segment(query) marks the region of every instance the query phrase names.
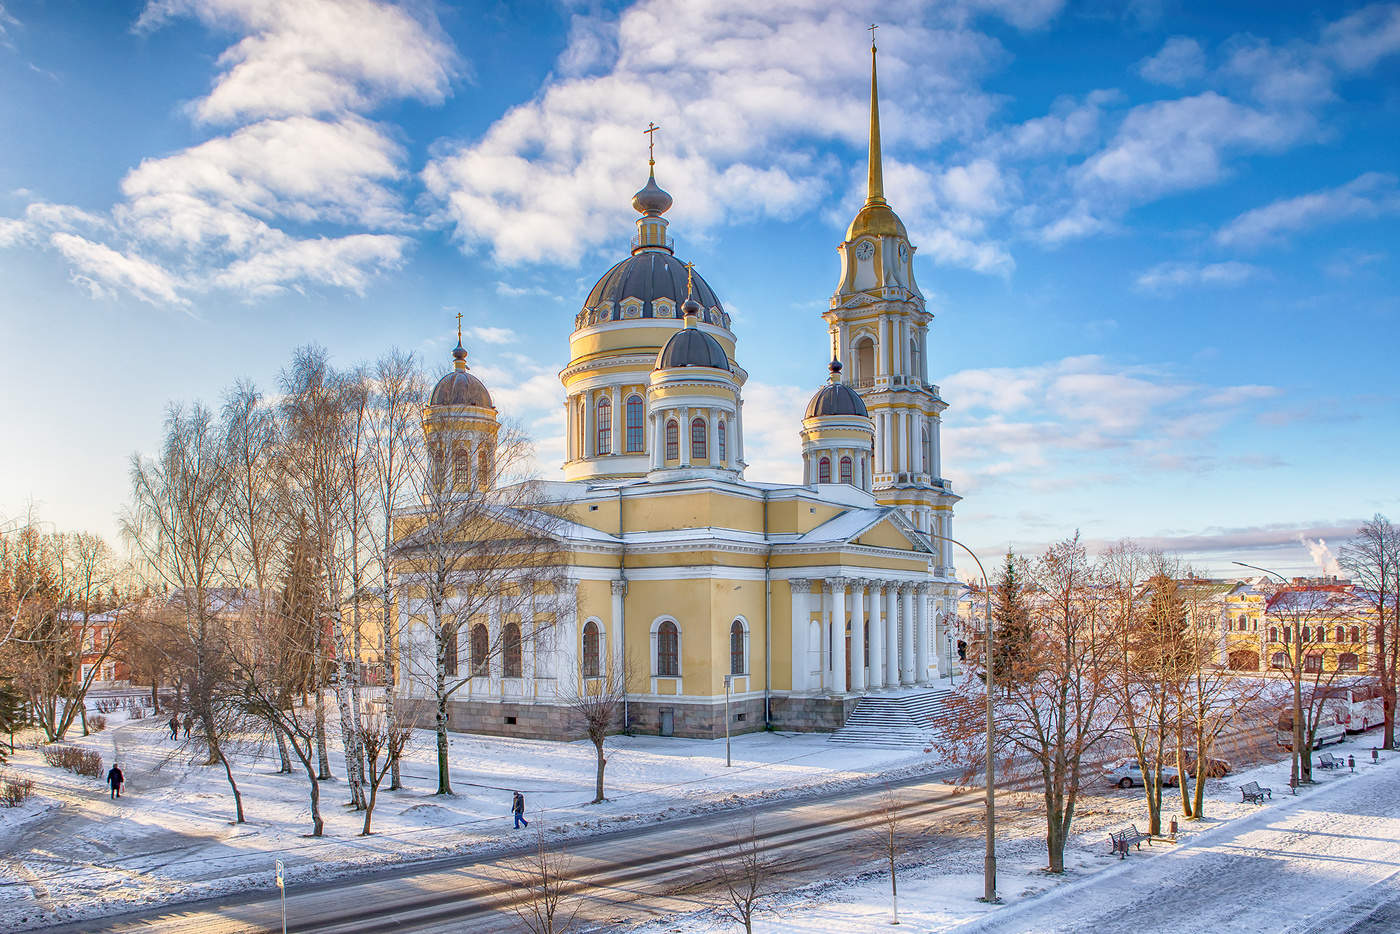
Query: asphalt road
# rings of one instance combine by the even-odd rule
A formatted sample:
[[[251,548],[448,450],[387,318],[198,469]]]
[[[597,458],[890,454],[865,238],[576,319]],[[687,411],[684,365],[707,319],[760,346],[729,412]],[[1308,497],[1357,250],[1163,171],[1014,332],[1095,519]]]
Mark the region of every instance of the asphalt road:
[[[567,846],[567,875],[585,888],[583,897],[571,900],[583,921],[637,920],[713,904],[724,843],[749,833],[749,819],[784,888],[847,874],[875,857],[874,831],[884,790],[838,793],[744,810],[741,821],[734,813],[718,813],[658,823],[581,839]],[[511,906],[523,904],[517,866],[526,851],[518,848],[417,865],[290,890],[286,901],[288,930],[302,934],[461,931],[488,933],[521,930]],[[46,929],[57,932],[159,932],[165,934],[225,934],[281,930],[280,905],[274,892],[251,893]],[[944,774],[892,782],[904,802],[905,825],[914,833],[944,820],[960,820],[983,813],[981,792],[958,793]]]

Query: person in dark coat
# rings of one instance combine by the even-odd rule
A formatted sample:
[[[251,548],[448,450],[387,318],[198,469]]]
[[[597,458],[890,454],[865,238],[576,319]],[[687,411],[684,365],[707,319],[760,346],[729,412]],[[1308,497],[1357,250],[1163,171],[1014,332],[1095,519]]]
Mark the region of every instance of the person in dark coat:
[[[168,725],[169,725],[172,741],[178,738],[179,721],[176,716],[172,715]]]
[[[183,722],[184,738],[189,739],[193,723],[193,716],[190,714],[186,714]]]
[[[523,816],[525,805],[523,795],[517,791],[513,793],[512,811],[514,816],[514,829],[518,829],[523,825],[528,828],[528,822]]]
[[[124,783],[124,776],[118,765],[115,762],[107,774],[107,782],[110,786],[111,798],[116,799],[120,797],[121,789]]]

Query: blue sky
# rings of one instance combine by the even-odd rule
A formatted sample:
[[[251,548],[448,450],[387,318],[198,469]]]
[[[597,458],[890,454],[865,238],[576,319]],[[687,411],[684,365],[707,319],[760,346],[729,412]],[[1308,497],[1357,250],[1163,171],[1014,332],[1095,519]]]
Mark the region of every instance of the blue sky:
[[[0,414],[0,516],[32,500],[57,525],[113,531],[131,452],[152,447],[168,400],[215,399],[240,376],[270,388],[295,345],[318,340],[346,365],[400,345],[445,370],[456,311],[464,313],[473,363],[504,411],[526,423],[550,469],[562,453],[559,380],[573,316],[593,281],[624,253],[631,228],[630,194],[645,180],[645,124],[659,122],[657,177],[675,198],[670,232],[734,314],[739,360],[751,374],[745,412],[750,479],[796,480],[800,408],[825,374],[823,308],[837,280],[835,245],[862,196],[868,23],[879,21],[886,191],[919,248],[917,274],[933,311],[931,369],[946,398],[944,471],[964,496],[955,528],[982,553],[1031,548],[1079,528],[1092,542],[1135,536],[1223,572],[1235,557],[1298,572],[1320,565],[1356,520],[1397,509],[1397,218],[1400,214],[1400,4],[1337,3],[1320,6],[974,0],[935,4],[644,0],[634,5],[383,3],[372,0],[158,0],[136,3],[0,0],[0,351],[7,401]]]

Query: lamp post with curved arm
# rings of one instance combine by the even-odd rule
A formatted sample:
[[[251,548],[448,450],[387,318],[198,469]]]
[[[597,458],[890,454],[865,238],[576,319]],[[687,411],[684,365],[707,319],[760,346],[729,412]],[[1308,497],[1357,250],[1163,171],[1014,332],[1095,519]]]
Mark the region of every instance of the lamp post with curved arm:
[[[985,570],[975,553],[963,543],[950,537],[928,532],[930,538],[948,542],[961,548],[971,556],[981,573],[985,600],[985,653],[986,731],[985,772],[986,823],[984,869],[984,894],[982,901],[990,903],[996,902],[996,866],[994,821],[995,815],[994,762],[993,746],[995,734],[994,721],[994,685],[993,658],[994,637],[991,613],[990,588]]]
[[[1293,735],[1291,762],[1291,785],[1296,795],[1301,779],[1301,746],[1303,738],[1303,731],[1300,675],[1296,677],[1290,676],[1294,688]],[[1295,673],[1302,657],[1301,629],[1298,619],[1294,619],[1292,627],[1296,647],[1293,653],[1292,668]],[[1234,560],[1233,564],[1252,569],[1277,578],[1285,586],[1289,585],[1288,579],[1276,571]]]

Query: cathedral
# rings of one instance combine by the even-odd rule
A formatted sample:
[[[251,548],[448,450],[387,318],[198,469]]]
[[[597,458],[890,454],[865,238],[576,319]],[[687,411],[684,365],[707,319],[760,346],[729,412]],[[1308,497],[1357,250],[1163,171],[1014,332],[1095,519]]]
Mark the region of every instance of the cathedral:
[[[839,728],[862,695],[924,689],[953,663],[950,634],[959,589],[948,544],[956,495],[941,474],[940,425],[945,404],[928,375],[928,311],[913,274],[914,245],[883,191],[875,50],[872,46],[867,198],[841,240],[838,284],[823,315],[833,352],[824,381],[793,428],[793,457],[802,459],[802,483],[780,484],[745,477],[743,354],[719,295],[693,266],[678,259],[665,216],[673,203],[652,172],[631,202],[638,215],[629,254],[599,278],[576,316],[567,366],[559,373],[565,392],[567,444],[562,481],[542,485],[565,518],[554,533],[564,559],[565,610],[546,627],[526,613],[484,613],[458,651],[464,682],[448,706],[451,729],[542,738],[573,736],[567,698],[590,679],[626,672],[626,727],[634,731],[704,738],[755,729],[828,730]],[[481,445],[465,462],[487,455],[498,428],[489,390],[467,369],[460,341],[452,370],[436,385],[425,412],[424,431],[449,422],[470,425]],[[405,654],[428,649],[410,634],[423,624],[427,603],[405,585],[399,601]],[[432,688],[406,657],[397,690],[407,698],[430,697]],[[470,658],[477,646],[501,646],[504,626],[507,655]]]

